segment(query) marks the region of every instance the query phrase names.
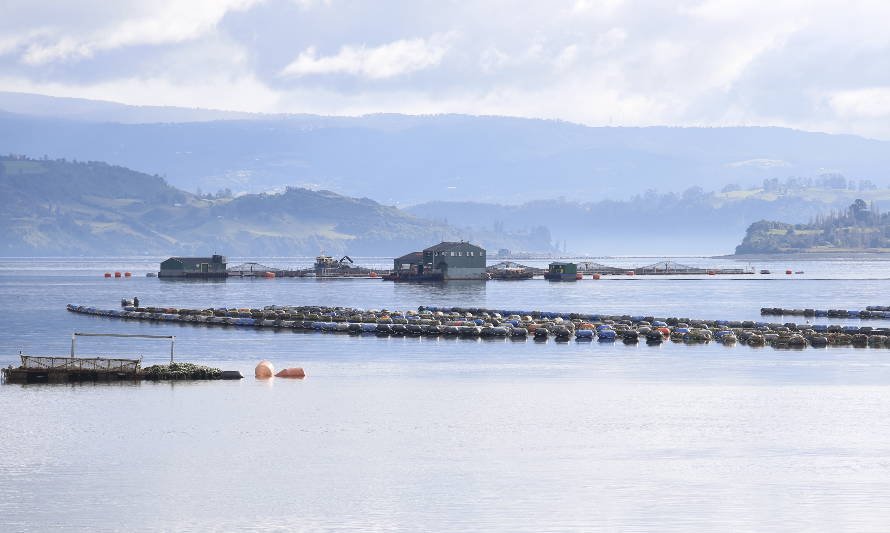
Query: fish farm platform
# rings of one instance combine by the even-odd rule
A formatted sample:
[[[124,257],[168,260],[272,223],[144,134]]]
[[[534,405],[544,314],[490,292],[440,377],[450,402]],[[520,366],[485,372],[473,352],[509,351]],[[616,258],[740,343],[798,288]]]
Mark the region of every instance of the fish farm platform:
[[[91,358],[64,357],[52,356],[33,356],[21,354],[21,366],[17,368],[10,367],[2,369],[3,377],[7,383],[60,383],[82,381],[111,381],[139,379],[141,359]]]

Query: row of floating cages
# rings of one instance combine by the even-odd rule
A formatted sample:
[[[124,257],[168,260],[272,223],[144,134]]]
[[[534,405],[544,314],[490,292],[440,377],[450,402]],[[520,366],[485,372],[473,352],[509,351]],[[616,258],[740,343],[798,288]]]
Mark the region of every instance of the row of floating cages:
[[[253,262],[247,262],[239,265],[228,267],[226,271],[229,277],[251,277],[269,279],[273,279],[279,277],[346,277],[340,275],[338,270],[332,269],[329,271],[312,268],[307,268],[295,270],[288,270],[271,267]],[[367,273],[360,272],[351,274],[347,277],[361,277],[365,275],[370,278],[378,278],[378,273],[369,270]]]

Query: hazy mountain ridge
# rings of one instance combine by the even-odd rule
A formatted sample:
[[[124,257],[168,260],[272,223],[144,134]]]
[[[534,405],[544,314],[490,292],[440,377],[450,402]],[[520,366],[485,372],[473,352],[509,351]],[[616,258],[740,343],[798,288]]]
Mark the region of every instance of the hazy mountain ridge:
[[[720,193],[707,192],[699,188],[688,189],[680,194],[651,192],[624,200],[604,200],[597,202],[581,202],[564,198],[529,202],[518,206],[510,206],[472,202],[431,202],[406,208],[408,212],[451,224],[492,228],[502,231],[530,230],[529,221],[546,224],[558,247],[564,242],[568,251],[595,255],[658,254],[710,254],[727,253],[742,239],[752,222],[763,219],[782,219],[792,223],[802,223],[845,207],[856,197],[884,206],[890,206],[890,189],[860,190],[807,187],[798,189],[769,190],[765,189],[737,190]]]
[[[775,128],[590,127],[559,121],[487,116],[444,115],[430,116],[376,115],[360,117],[327,117],[308,115],[235,115],[238,120],[181,121],[193,111],[162,107],[153,123],[118,123],[133,118],[131,106],[112,105],[114,110],[96,114],[65,113],[66,105],[84,106],[83,102],[51,101],[53,111],[42,117],[14,113],[35,109],[34,101],[24,108],[0,93],[0,108],[12,112],[0,116],[0,136],[6,140],[4,151],[29,155],[100,160],[163,175],[175,186],[190,191],[229,188],[234,191],[261,192],[292,185],[327,189],[351,196],[366,196],[389,204],[402,205],[442,200],[516,204],[563,195],[589,202],[612,198],[623,199],[650,189],[677,191],[696,185],[715,190],[730,182],[748,186],[767,178],[835,171],[854,177],[886,182],[886,169],[890,167],[890,143],[846,135],[832,135]],[[156,122],[166,116],[178,119],[169,123]]]
[[[419,249],[444,238],[471,238],[495,248],[500,246],[547,251],[550,243],[536,235],[509,234],[495,231],[470,232],[420,218],[370,200],[345,197],[331,192],[291,188],[280,194],[245,195],[238,197],[200,197],[172,187],[162,178],[99,162],[78,162],[1,157],[0,162],[0,192],[4,200],[0,214],[0,253],[6,255],[206,254],[213,252],[235,255],[311,255],[324,249],[331,253],[349,253],[357,255],[396,255]]]

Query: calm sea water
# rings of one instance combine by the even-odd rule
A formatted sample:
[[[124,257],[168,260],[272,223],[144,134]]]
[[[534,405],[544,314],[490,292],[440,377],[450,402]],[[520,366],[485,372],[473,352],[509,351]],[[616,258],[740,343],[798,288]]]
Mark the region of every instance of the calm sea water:
[[[67,302],[117,308],[120,298],[138,296],[143,304],[191,307],[323,304],[398,309],[437,304],[756,320],[762,306],[851,308],[890,304],[890,263],[879,261],[760,262],[775,275],[687,278],[620,278],[564,284],[539,281],[410,285],[371,280],[248,279],[222,282],[172,282],[144,277],[158,259],[83,258],[63,260],[0,259],[0,365],[15,364],[19,349],[31,354],[66,354],[72,332],[176,334],[178,358],[242,371],[249,378],[233,382],[0,386],[0,531],[88,530],[493,531],[887,530],[890,515],[890,350],[839,348],[792,351],[715,345],[640,345],[362,337],[314,333],[140,323],[71,314],[63,310]],[[147,365],[170,357],[163,341],[80,340],[80,355],[143,356]],[[280,366],[303,365],[310,377],[301,381],[254,381],[251,370],[263,358]],[[727,260],[681,258],[687,264],[743,267]],[[308,258],[261,258],[273,266],[305,265]],[[647,258],[601,260],[628,267],[655,262]],[[103,271],[133,271],[132,279],[103,279]],[[366,258],[357,262],[385,266],[385,259]],[[785,268],[806,272],[786,277]]]

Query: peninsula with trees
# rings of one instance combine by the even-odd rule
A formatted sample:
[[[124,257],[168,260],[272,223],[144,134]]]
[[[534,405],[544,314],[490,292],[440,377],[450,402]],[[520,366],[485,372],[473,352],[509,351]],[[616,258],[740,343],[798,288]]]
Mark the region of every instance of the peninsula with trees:
[[[861,199],[857,199],[845,209],[833,210],[828,214],[815,216],[808,223],[796,224],[765,220],[758,221],[750,225],[741,244],[736,247],[736,255],[754,254],[807,253],[830,253],[834,254],[872,252],[890,252],[890,213],[882,213],[874,203],[868,203]]]

